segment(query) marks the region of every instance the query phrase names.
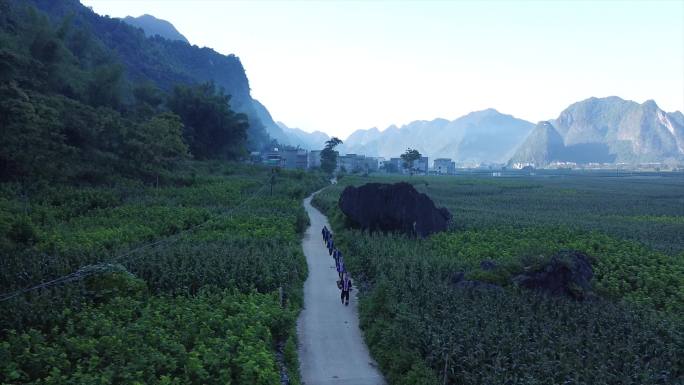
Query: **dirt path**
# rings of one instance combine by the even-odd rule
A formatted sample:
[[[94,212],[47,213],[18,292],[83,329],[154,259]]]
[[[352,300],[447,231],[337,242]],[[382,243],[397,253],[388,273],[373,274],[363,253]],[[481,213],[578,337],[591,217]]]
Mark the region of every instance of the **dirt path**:
[[[306,231],[302,242],[308,265],[309,275],[304,284],[304,308],[299,317],[297,327],[302,379],[305,385],[379,385],[385,383],[374,362],[371,358],[362,337],[358,322],[357,302],[355,296],[356,291],[352,291],[350,303],[348,307],[341,304],[339,291],[336,285],[337,275],[333,260],[323,242],[321,230],[324,225],[330,228],[327,218],[310,204],[312,195],[304,200],[304,206],[309,216],[311,225]]]

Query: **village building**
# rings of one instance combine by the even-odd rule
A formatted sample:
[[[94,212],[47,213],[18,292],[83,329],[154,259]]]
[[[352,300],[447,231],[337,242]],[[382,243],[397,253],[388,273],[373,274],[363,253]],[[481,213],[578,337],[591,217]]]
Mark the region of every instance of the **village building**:
[[[438,174],[445,175],[453,175],[456,171],[456,167],[455,163],[452,159],[448,158],[438,158],[434,160],[433,167],[434,172]]]

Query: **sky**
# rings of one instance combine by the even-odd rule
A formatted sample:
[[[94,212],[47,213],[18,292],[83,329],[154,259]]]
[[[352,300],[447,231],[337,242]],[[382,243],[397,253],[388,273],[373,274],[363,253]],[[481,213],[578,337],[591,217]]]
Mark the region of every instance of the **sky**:
[[[221,53],[237,55],[245,67],[253,96],[266,106],[275,120],[310,132],[316,129],[344,139],[356,129],[406,124],[414,120],[453,119],[473,111],[490,108],[534,122],[554,118],[570,104],[591,97],[618,96],[641,103],[652,98],[664,111],[684,110],[684,0],[652,1],[282,1],[80,0],[97,13],[114,17],[150,15],[170,21],[194,45],[210,47]]]

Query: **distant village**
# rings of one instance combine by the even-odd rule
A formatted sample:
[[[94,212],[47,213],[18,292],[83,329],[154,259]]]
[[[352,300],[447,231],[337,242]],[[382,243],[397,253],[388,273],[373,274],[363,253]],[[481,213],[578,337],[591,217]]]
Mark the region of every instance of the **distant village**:
[[[422,156],[415,161],[411,169],[404,167],[404,161],[398,156],[387,159],[383,157],[372,157],[359,154],[338,154],[336,172],[354,174],[389,173],[426,175],[430,174],[441,175],[455,175],[457,170],[469,169],[492,170],[494,176],[501,176],[500,171],[511,170],[531,171],[540,168],[530,163],[515,163],[510,165],[500,164],[458,164],[450,158],[437,158],[433,160],[431,165],[428,156]],[[287,169],[296,169],[307,170],[321,168],[321,151],[287,147],[273,147],[269,151],[259,152],[251,152],[249,162]],[[596,163],[579,164],[572,162],[554,162],[542,168],[549,169],[612,170],[619,169],[639,171],[684,171],[684,167],[680,165],[669,165],[661,163],[650,163],[635,165],[630,164]]]
[[[456,170],[456,164],[450,159],[435,159],[431,168],[428,158],[424,156],[414,162],[413,166],[410,170],[404,167],[403,160],[399,157],[387,159],[382,157],[373,157],[357,154],[338,154],[336,172],[365,174],[377,172],[427,174],[434,171],[443,174],[454,174]],[[297,148],[280,148],[274,147],[268,152],[252,152],[250,158],[251,163],[258,163],[288,169],[315,169],[321,167],[321,150],[310,151]]]
[[[381,157],[373,157],[357,154],[338,154],[336,173],[368,174],[380,172],[384,173],[411,174],[424,175],[431,174],[452,175],[456,174],[457,167],[456,162],[449,158],[436,158],[431,165],[428,156],[422,156],[415,161],[412,168],[404,167],[404,162],[399,156],[388,159]],[[288,169],[299,169],[304,170],[321,168],[321,150],[310,151],[298,148],[282,148],[274,147],[270,151],[262,152],[251,152],[250,159],[251,163],[261,164]],[[505,169],[504,165],[473,166],[463,168]]]

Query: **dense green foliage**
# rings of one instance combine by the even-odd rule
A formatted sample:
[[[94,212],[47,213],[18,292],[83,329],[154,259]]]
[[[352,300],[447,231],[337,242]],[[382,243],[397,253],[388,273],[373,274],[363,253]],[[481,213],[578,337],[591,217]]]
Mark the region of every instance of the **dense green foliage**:
[[[117,297],[101,306],[87,306],[75,313],[64,309],[62,322],[54,326],[48,335],[32,328],[20,334],[13,332],[0,345],[0,352],[5,378],[13,383],[23,383],[38,379],[47,384],[141,383],[150,384],[275,384],[280,382],[272,349],[273,343],[272,330],[281,330],[293,317],[280,308],[277,295],[269,294],[239,294],[228,291],[209,291],[190,297],[163,297],[137,298]]]
[[[236,114],[230,109],[229,98],[211,84],[177,86],[170,95],[148,83],[132,84],[115,54],[82,24],[78,24],[72,16],[53,26],[47,16],[21,2],[8,2],[4,0],[0,2],[2,13],[0,20],[0,139],[0,181],[35,179],[101,181],[116,173],[128,176],[156,177],[158,173],[172,168],[176,161],[192,156],[201,159],[235,159],[245,152],[247,124],[245,115]]]
[[[180,116],[185,123],[184,137],[190,145],[191,152],[199,159],[234,159],[242,152],[241,148],[246,138],[247,120],[245,114],[235,114],[229,107],[230,97],[216,91],[212,83],[198,87],[176,86],[168,101],[169,107],[173,112]]]
[[[1,303],[0,324],[0,383],[136,383],[278,383],[280,376],[274,352],[280,346],[294,384],[298,379],[293,327],[301,304],[301,285],[307,273],[299,239],[308,222],[300,200],[325,182],[318,176],[299,172],[279,171],[272,196],[267,188],[271,170],[233,164],[213,163],[189,163],[159,181],[158,187],[124,179],[113,186],[78,187],[66,185],[27,190],[18,184],[4,184],[0,190],[0,285],[5,293],[72,273],[98,269],[101,273],[52,287],[23,294]],[[279,294],[282,288],[284,306],[280,307]]]
[[[455,178],[431,177],[408,181],[452,212],[454,219],[451,230],[422,240],[389,234],[371,234],[344,227],[344,219],[336,204],[343,185],[379,181],[393,182],[397,178],[345,178],[341,184],[317,195],[314,203],[332,217],[337,243],[345,250],[346,264],[364,290],[361,300],[361,320],[371,351],[392,384],[441,383],[444,379],[453,384],[563,384],[611,384],[680,383],[684,377],[684,333],[682,313],[684,306],[684,225],[684,183],[680,175],[649,176],[622,178],[598,177],[582,174],[568,174],[558,177],[533,177],[501,178],[465,176]],[[596,298],[582,302],[561,298],[551,298],[518,289],[511,281],[512,276],[548,260],[550,256],[567,249],[583,251],[591,256],[594,270],[593,291]],[[453,279],[464,272],[465,279],[497,284],[501,289],[467,290],[453,284]],[[495,261],[497,268],[483,271],[481,261]]]

